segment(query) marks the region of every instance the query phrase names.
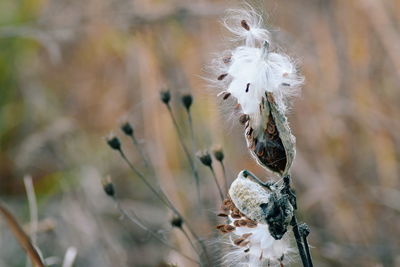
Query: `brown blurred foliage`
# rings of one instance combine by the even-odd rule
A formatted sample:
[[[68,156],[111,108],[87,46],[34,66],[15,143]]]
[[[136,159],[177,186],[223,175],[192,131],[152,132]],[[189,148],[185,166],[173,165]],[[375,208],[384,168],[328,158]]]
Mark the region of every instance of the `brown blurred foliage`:
[[[168,114],[158,98],[160,89],[169,88],[173,95],[173,107],[184,130],[188,132],[185,114],[179,100],[180,95],[190,92],[194,95],[193,113],[197,149],[206,148],[218,143],[223,146],[229,175],[232,181],[240,169],[249,168],[262,177],[269,176],[252,162],[246,149],[241,127],[221,113],[218,101],[202,76],[211,77],[204,70],[214,53],[229,45],[223,37],[227,34],[218,21],[226,9],[238,6],[238,2],[227,1],[107,0],[70,1],[26,0],[1,0],[0,8],[0,196],[23,223],[29,223],[28,207],[22,177],[26,174],[33,175],[38,198],[40,223],[51,219],[55,225],[38,233],[38,245],[46,257],[57,255],[61,260],[67,248],[73,246],[78,248],[77,266],[154,266],[168,260],[174,262],[177,256],[128,222],[120,222],[114,206],[102,192],[100,179],[108,174],[114,178],[117,190],[128,206],[133,206],[156,228],[168,228],[168,214],[142,185],[133,178],[114,152],[108,149],[103,138],[113,129],[116,133],[122,119],[129,119],[133,124],[137,135],[155,163],[162,185],[179,208],[191,218],[203,237],[212,237],[213,213],[217,206],[217,192],[207,170],[201,170],[203,194],[209,211],[198,214],[191,209],[196,202],[194,184]],[[295,101],[289,120],[297,139],[297,153],[293,173],[300,209],[300,218],[311,226],[310,242],[316,266],[400,266],[400,187],[399,183],[400,135],[400,2],[395,0],[325,0],[284,1],[272,0],[254,4],[267,15],[267,23],[279,29],[274,35],[284,49],[299,59],[306,83],[300,98]],[[0,266],[24,266],[26,258],[0,219]],[[181,234],[170,229],[171,238],[185,253],[192,253]],[[141,161],[133,148],[128,154],[136,163]],[[130,140],[121,138],[128,145]]]

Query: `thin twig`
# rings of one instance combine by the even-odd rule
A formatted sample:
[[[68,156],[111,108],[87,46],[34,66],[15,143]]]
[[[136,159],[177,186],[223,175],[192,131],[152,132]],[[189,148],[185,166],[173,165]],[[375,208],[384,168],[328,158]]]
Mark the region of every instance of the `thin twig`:
[[[187,109],[188,118],[189,124],[190,133],[192,146],[192,155],[194,155],[196,150],[195,140],[194,135],[193,122],[190,109]],[[193,170],[197,173],[194,174],[196,182],[196,184],[197,196],[199,200],[201,199],[200,194],[200,188],[199,179],[198,175],[197,170]],[[199,203],[201,203],[200,200]],[[177,128],[176,125],[175,127]],[[172,114],[172,111],[171,112]],[[183,144],[183,141],[182,142]],[[194,166],[195,168],[195,165]]]
[[[36,244],[37,235],[36,235],[38,227],[38,215],[37,202],[33,184],[32,179],[32,177],[28,175],[27,174],[24,178],[24,183],[28,200],[30,217],[30,236],[32,244],[35,246]]]
[[[146,168],[151,168],[152,170],[152,166],[145,153],[143,148],[141,147],[134,134],[134,132],[130,137],[132,141],[132,142],[138,151],[144,163]]]
[[[222,169],[224,181],[224,184],[225,188],[227,194],[229,190],[228,183],[228,179],[227,179],[225,166],[223,162],[224,161],[219,161],[220,164]]]
[[[209,167],[209,168],[212,174],[214,180],[217,186],[221,200],[222,202],[224,199],[224,195],[222,190],[217,179],[215,172],[211,164]]]
[[[11,231],[12,232],[22,248],[26,251],[31,260],[33,265],[37,267],[45,267],[45,266],[41,258],[33,245],[31,241],[17,221],[11,213],[11,212],[7,210],[4,206],[0,204],[0,213],[2,214],[6,221]]]
[[[123,148],[119,148],[118,150],[120,155],[130,168],[145,184],[157,197],[160,201],[174,212],[177,216],[181,217],[190,233],[195,239],[198,242],[202,249],[208,263],[210,263],[210,260],[205,246],[193,229],[187,222],[185,218],[182,215],[176,208],[161,188],[158,189],[160,190],[155,189],[151,184],[140,171],[138,171],[135,167],[128,159],[122,149]]]
[[[114,197],[115,198],[113,198],[119,211],[127,218],[132,222],[138,226],[145,231],[149,233],[152,237],[156,239],[163,244],[171,249],[175,250],[176,251],[181,255],[186,258],[194,262],[199,263],[198,261],[188,256],[183,253],[177,248],[166,241],[157,234],[152,230],[145,226],[145,225],[136,214],[133,210],[130,211],[133,216],[132,216],[124,209],[119,201]]]
[[[196,185],[196,187],[198,191],[198,195],[200,195],[199,192],[199,176],[194,162],[187,147],[186,146],[183,141],[183,136],[180,130],[176,119],[169,104],[166,104],[167,108],[172,120],[176,131],[178,136],[178,139],[180,143],[189,162],[190,166],[192,170],[192,173],[195,179]]]
[[[186,238],[195,252],[199,255],[200,258],[201,254],[200,255],[196,247],[190,237],[187,232],[183,227],[179,227],[179,228]]]
[[[151,184],[140,171],[136,169],[134,165],[129,161],[124,152],[121,147],[121,149],[117,150],[120,152],[120,155],[123,159],[128,165],[131,169],[145,184],[156,196],[156,197],[168,207],[170,207],[170,202],[166,200],[166,197],[164,193],[161,189],[158,190],[151,185]]]

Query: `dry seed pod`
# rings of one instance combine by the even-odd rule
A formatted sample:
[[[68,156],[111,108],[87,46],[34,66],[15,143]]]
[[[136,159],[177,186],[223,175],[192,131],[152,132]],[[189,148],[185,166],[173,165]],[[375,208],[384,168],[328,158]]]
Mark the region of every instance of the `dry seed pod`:
[[[252,155],[260,165],[281,176],[284,176],[288,174],[295,155],[295,138],[292,134],[285,115],[275,102],[272,93],[267,93],[265,98],[263,99],[259,116],[253,117],[250,116],[249,123],[245,130],[247,143]]]
[[[257,222],[266,224],[267,222],[263,211],[259,206],[263,204],[268,203],[271,193],[264,188],[258,184],[244,177],[241,172],[238,177],[231,185],[229,190],[229,194],[234,204],[240,212],[250,219]]]
[[[229,194],[233,203],[240,212],[249,219],[235,221],[235,226],[257,227],[258,223],[268,225],[269,233],[276,239],[281,239],[285,233],[293,215],[293,207],[286,195],[282,195],[278,189],[272,191],[251,180],[248,176],[243,174],[248,171],[242,171],[231,185],[229,190]],[[241,218],[234,216],[238,213],[236,212],[230,214],[232,218]]]
[[[290,251],[288,239],[288,235],[282,236],[282,233],[277,233],[275,228],[270,226],[279,224],[281,216],[276,217],[274,212],[271,213],[269,209],[277,207],[274,205],[267,205],[270,203],[274,204],[277,197],[275,191],[266,191],[265,188],[249,179],[248,173],[244,176],[242,171],[238,177],[232,184],[229,193],[229,199],[224,200],[222,207],[230,206],[230,210],[227,212],[228,216],[225,220],[226,224],[217,225],[217,229],[223,234],[234,249],[235,253],[242,253],[249,265],[247,266],[265,266],[266,263],[278,263],[281,256],[286,254]],[[257,216],[248,215],[244,212],[255,215],[250,210],[256,210]],[[274,215],[267,218],[265,210]],[[230,266],[237,266],[239,262],[235,261]],[[241,218],[235,219],[236,216]],[[251,216],[255,219],[250,219]],[[275,267],[275,264],[270,265]],[[266,201],[259,201],[261,199]]]

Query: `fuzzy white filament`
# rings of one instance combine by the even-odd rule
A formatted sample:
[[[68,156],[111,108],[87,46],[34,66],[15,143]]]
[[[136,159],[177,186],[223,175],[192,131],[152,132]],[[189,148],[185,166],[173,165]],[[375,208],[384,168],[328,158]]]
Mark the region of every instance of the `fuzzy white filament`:
[[[234,35],[234,40],[243,42],[238,46],[229,51],[230,55],[222,60],[225,64],[218,64],[214,65],[221,74],[218,79],[220,87],[235,97],[241,106],[243,113],[250,116],[258,114],[259,106],[265,93],[269,92],[273,93],[276,102],[282,112],[286,111],[288,97],[296,95],[303,81],[303,77],[298,75],[295,62],[285,54],[269,51],[270,47],[270,35],[268,30],[263,28],[263,24],[262,17],[249,7],[249,10],[230,10],[224,22],[225,27]]]
[[[236,227],[236,230],[230,234],[230,240],[231,250],[224,257],[224,261],[227,266],[243,266],[250,267],[273,266],[281,266],[289,262],[290,262],[290,256],[294,251],[289,245],[290,243],[287,236],[280,240],[276,240],[269,234],[267,225],[263,224],[258,224],[255,228],[241,227]],[[245,247],[241,247],[234,244],[234,238],[249,235],[244,242],[249,242]]]

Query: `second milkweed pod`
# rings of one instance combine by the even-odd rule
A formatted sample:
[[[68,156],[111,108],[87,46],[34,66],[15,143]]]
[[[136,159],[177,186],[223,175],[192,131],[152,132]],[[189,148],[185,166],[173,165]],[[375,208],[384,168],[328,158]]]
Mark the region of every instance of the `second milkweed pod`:
[[[225,223],[221,224],[216,227],[222,235],[221,239],[223,240],[229,250],[223,258],[224,262],[224,266],[252,266],[256,267],[267,266],[281,266],[290,260],[290,256],[294,251],[290,246],[289,235],[278,231],[279,229],[275,227],[282,224],[278,222],[287,222],[281,218],[289,218],[292,211],[286,204],[291,204],[285,200],[285,193],[280,194],[281,189],[271,183],[255,182],[250,180],[251,172],[243,171],[231,185],[228,198],[224,200],[222,207],[225,211],[228,204],[229,206],[228,217],[224,219]],[[282,210],[289,210],[289,216],[283,215]],[[235,218],[236,215],[241,218]]]
[[[268,225],[269,233],[276,239],[281,239],[286,232],[289,224],[292,218],[294,209],[290,202],[289,197],[281,193],[279,188],[270,187],[270,189],[259,184],[249,179],[245,173],[246,171],[242,171],[231,185],[229,191],[229,195],[233,203],[240,212],[246,217],[250,219],[246,224],[250,228],[253,220],[255,222],[255,226],[259,223]],[[240,221],[238,223],[240,226]]]

